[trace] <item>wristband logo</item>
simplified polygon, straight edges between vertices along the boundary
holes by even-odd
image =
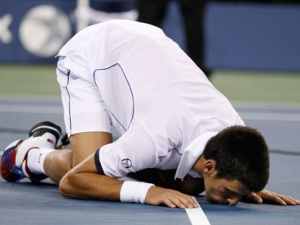
[[[122,163],[123,167],[125,167],[127,169],[131,167],[132,165],[132,163],[130,159],[126,158],[124,159],[122,159]]]

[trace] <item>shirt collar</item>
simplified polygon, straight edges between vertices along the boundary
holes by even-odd
[[[179,179],[183,180],[183,179],[188,173],[192,175],[194,177],[197,175],[195,171],[191,171],[192,167],[195,163],[198,158],[200,157],[203,152],[206,145],[206,144],[211,137],[215,136],[218,132],[205,132],[199,136],[187,146],[185,150],[184,150],[181,158],[175,175],[175,179],[179,178]]]

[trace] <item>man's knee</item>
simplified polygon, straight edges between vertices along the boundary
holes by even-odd
[[[82,161],[97,150],[103,146],[112,142],[112,136],[110,133],[104,132],[86,132],[82,133],[78,133],[73,135],[69,138],[70,140],[71,148],[73,152],[73,158],[72,163],[73,167],[80,163]]]

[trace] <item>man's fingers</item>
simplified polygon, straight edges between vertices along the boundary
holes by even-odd
[[[300,203],[299,201],[291,198],[291,197],[283,195],[278,195],[280,196],[276,196],[276,202],[282,205],[299,205]]]
[[[181,208],[197,208],[198,206],[197,202],[190,196],[174,190],[162,188],[160,187],[153,187],[149,189],[149,190],[146,197],[146,203],[149,204],[155,205],[164,204],[172,208],[178,207]]]
[[[277,203],[281,205],[287,205],[287,204],[281,197],[277,196],[272,196],[267,199],[265,200],[268,201]]]
[[[294,199],[288,196],[284,196],[287,203],[291,204],[292,205],[300,205],[300,201],[296,199]]]
[[[275,203],[282,205],[299,205],[300,203],[300,201],[292,198],[289,196],[278,194],[277,193],[266,190],[264,190],[256,194],[259,196],[263,199],[264,202]]]
[[[184,204],[178,199],[177,198],[174,198],[170,199],[166,199],[166,202],[170,202],[169,201],[172,203],[171,206],[173,208],[177,207],[180,208],[186,208]],[[166,205],[168,205],[167,203]],[[174,206],[176,207],[173,207]]]
[[[175,204],[171,201],[168,199],[166,199],[164,203],[165,205],[171,208],[176,208],[176,204]]]
[[[252,193],[252,198],[255,203],[262,204],[263,203],[263,199],[255,193]]]
[[[263,202],[262,198],[255,193],[253,192],[248,195],[244,197],[244,201],[249,202],[260,204],[264,203]]]
[[[171,195],[166,198],[165,200],[165,204],[170,207],[173,208],[175,207],[173,206],[180,208],[197,208],[198,206],[198,205],[193,198],[187,195],[183,194],[179,192],[180,194],[175,193],[175,195]]]

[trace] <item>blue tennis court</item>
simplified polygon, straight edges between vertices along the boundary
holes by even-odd
[[[173,209],[162,206],[155,206],[135,204],[68,199],[60,196],[58,189],[51,181],[47,180],[39,185],[33,185],[26,179],[17,184],[13,185],[0,179],[0,224],[110,224],[181,224],[193,224],[184,209]],[[300,168],[299,164],[300,160],[300,107],[296,105],[263,104],[245,103],[235,103],[234,106],[248,125],[259,129],[265,136],[270,148],[271,156],[271,176],[267,189],[300,199]],[[49,120],[59,124],[63,127],[62,107],[59,99],[53,98],[26,98],[4,96],[0,97],[0,155],[7,144],[16,139],[21,139],[27,137],[27,131],[34,124],[40,121]],[[226,206],[209,204],[204,195],[199,195],[197,199],[210,224],[273,224],[286,224],[293,225],[300,224],[300,206],[281,206],[266,204],[261,205],[245,203],[240,203],[236,206]]]

